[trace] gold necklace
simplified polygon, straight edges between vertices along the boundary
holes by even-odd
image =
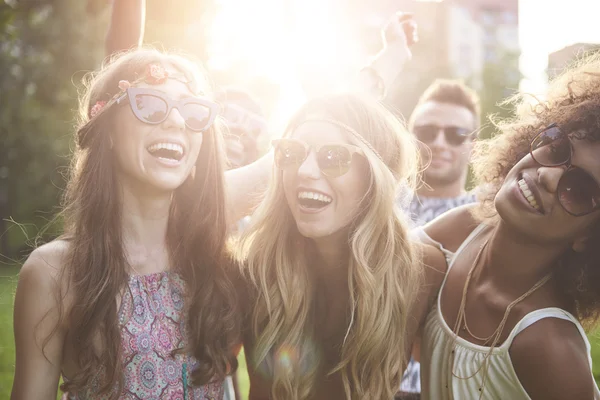
[[[488,361],[500,338],[502,332],[512,308],[530,295],[546,283],[552,276],[551,272],[546,275],[533,285],[529,290],[509,304],[500,323],[489,338],[479,338],[473,335],[466,325],[465,318],[466,297],[471,278],[474,271],[478,264],[482,254],[490,239],[487,239],[481,246],[475,258],[472,266],[466,278],[464,286],[460,305],[453,330],[454,338],[450,360],[450,371],[453,377],[458,379],[465,380],[472,378],[476,375],[483,369],[483,374],[482,383],[479,389],[480,395],[479,399],[482,398],[487,378],[488,367],[489,367]],[[485,340],[484,344],[493,339],[488,351],[479,367],[474,373],[467,377],[463,377],[459,376],[454,373],[454,361],[456,344],[461,325],[475,338],[479,340]]]

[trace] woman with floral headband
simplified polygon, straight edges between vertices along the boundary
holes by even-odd
[[[551,83],[545,101],[532,105],[522,101],[513,121],[499,124],[501,133],[492,140],[478,144],[474,164],[476,175],[483,189],[482,203],[454,210],[427,225],[420,234],[424,242],[440,246],[447,254],[450,261],[449,271],[440,291],[437,303],[426,320],[421,349],[423,399],[441,400],[460,399],[570,399],[585,400],[600,399],[591,371],[590,345],[583,329],[596,325],[600,314],[600,112],[600,57],[596,56]]]
[[[55,399],[60,375],[65,380],[62,389],[73,399],[221,399],[223,378],[237,366],[233,349],[239,340],[239,331],[236,293],[225,267],[224,246],[226,234],[222,139],[215,119],[219,108],[212,100],[206,80],[195,65],[183,58],[150,50],[138,50],[116,59],[91,78],[81,101],[81,122],[76,133],[77,148],[67,189],[63,236],[35,250],[21,269],[15,302],[16,367],[12,399]]]
[[[254,284],[247,295],[250,318],[244,325],[244,342],[250,377],[250,399],[392,399],[400,381],[420,319],[425,313],[430,292],[442,281],[445,264],[443,254],[433,247],[415,246],[409,241],[406,218],[394,207],[398,182],[413,180],[417,165],[415,141],[396,118],[380,104],[354,95],[336,95],[309,101],[291,120],[283,138],[274,142],[276,170],[265,199],[253,216],[253,221],[241,241],[240,254],[246,276]],[[433,268],[422,268],[421,261]]]

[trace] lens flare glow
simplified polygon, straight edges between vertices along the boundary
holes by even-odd
[[[259,360],[253,360],[257,371],[264,377],[270,379],[273,377],[273,371],[278,370],[296,374],[305,375],[310,371],[317,367],[320,357],[319,351],[312,341],[307,341],[301,350],[294,346],[286,345],[281,346],[274,354],[274,356],[260,363],[256,362]]]
[[[318,0],[257,0],[250,2],[243,0],[218,0],[218,9],[210,34],[208,69],[224,71],[232,78],[230,84],[248,87],[260,76],[279,86],[279,93],[272,110],[272,128],[280,131],[293,112],[310,96],[347,88],[366,56],[362,54],[357,38],[350,37],[351,26],[344,15],[335,4]]]

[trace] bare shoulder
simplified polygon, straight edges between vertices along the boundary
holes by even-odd
[[[594,396],[594,383],[588,360],[588,353],[584,340],[576,326],[572,322],[555,318],[545,318],[535,323],[516,336],[510,348],[510,353],[514,369],[522,385],[533,400],[540,399],[587,399],[592,400]]]
[[[60,273],[64,267],[70,244],[63,240],[54,240],[35,249],[29,256],[21,268],[19,274],[19,285],[23,284],[47,287],[56,285],[56,283]]]
[[[477,204],[468,204],[457,207],[439,216],[424,226],[423,228],[427,235],[437,242],[442,244],[444,248],[454,253],[469,235],[480,223],[472,214]]]

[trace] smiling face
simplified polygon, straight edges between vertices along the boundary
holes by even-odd
[[[202,145],[204,133],[193,131],[186,127],[185,121],[178,109],[173,108],[163,122],[155,125],[144,123],[135,116],[129,103],[117,106],[115,121],[115,129],[111,135],[113,146],[113,152],[117,161],[119,174],[122,179],[131,181],[163,191],[171,191],[182,185],[192,172]],[[195,97],[186,84],[174,79],[167,79],[164,83],[157,85],[149,85],[141,82],[137,87],[150,89],[169,99],[176,100]],[[173,66],[167,65],[166,70],[173,74],[179,73]],[[160,101],[148,95],[143,102]]]
[[[577,217],[567,213],[559,201],[559,197],[562,193],[564,204],[568,199],[568,195],[562,191],[557,195],[560,180],[566,170],[566,166],[552,167],[544,167],[535,162],[529,153],[513,167],[507,176],[495,199],[495,207],[503,221],[520,232],[539,241],[549,243],[569,243],[586,234],[589,228],[599,220],[600,214],[598,210],[586,215]],[[595,180],[594,185],[600,183],[600,160],[597,156],[600,152],[600,142],[576,139],[571,139],[573,151],[571,161],[573,166],[583,169]],[[595,192],[595,187],[585,187],[575,186],[570,190],[583,190],[587,193]]]
[[[347,238],[350,224],[359,214],[362,201],[368,189],[369,183],[369,167],[367,161],[358,154],[354,154],[348,172],[338,177],[329,177],[324,175],[319,166],[315,149],[325,145],[345,144],[354,145],[342,128],[327,122],[319,121],[311,121],[300,124],[293,132],[291,138],[299,140],[307,144],[310,148],[308,156],[299,167],[288,167],[283,170],[283,186],[287,203],[296,223],[299,232],[305,237],[317,240],[334,237],[342,239]]]
[[[442,131],[443,128],[457,128],[472,132],[475,128],[476,123],[474,114],[467,108],[459,105],[434,101],[427,101],[416,108],[412,116],[414,134],[421,127],[434,126],[440,128],[435,138],[430,141],[426,141],[416,135],[418,139],[423,140],[421,144],[421,158],[427,167],[423,174],[425,182],[433,188],[453,183],[459,180],[466,174],[473,143],[472,139],[468,138],[459,144],[449,143]]]

